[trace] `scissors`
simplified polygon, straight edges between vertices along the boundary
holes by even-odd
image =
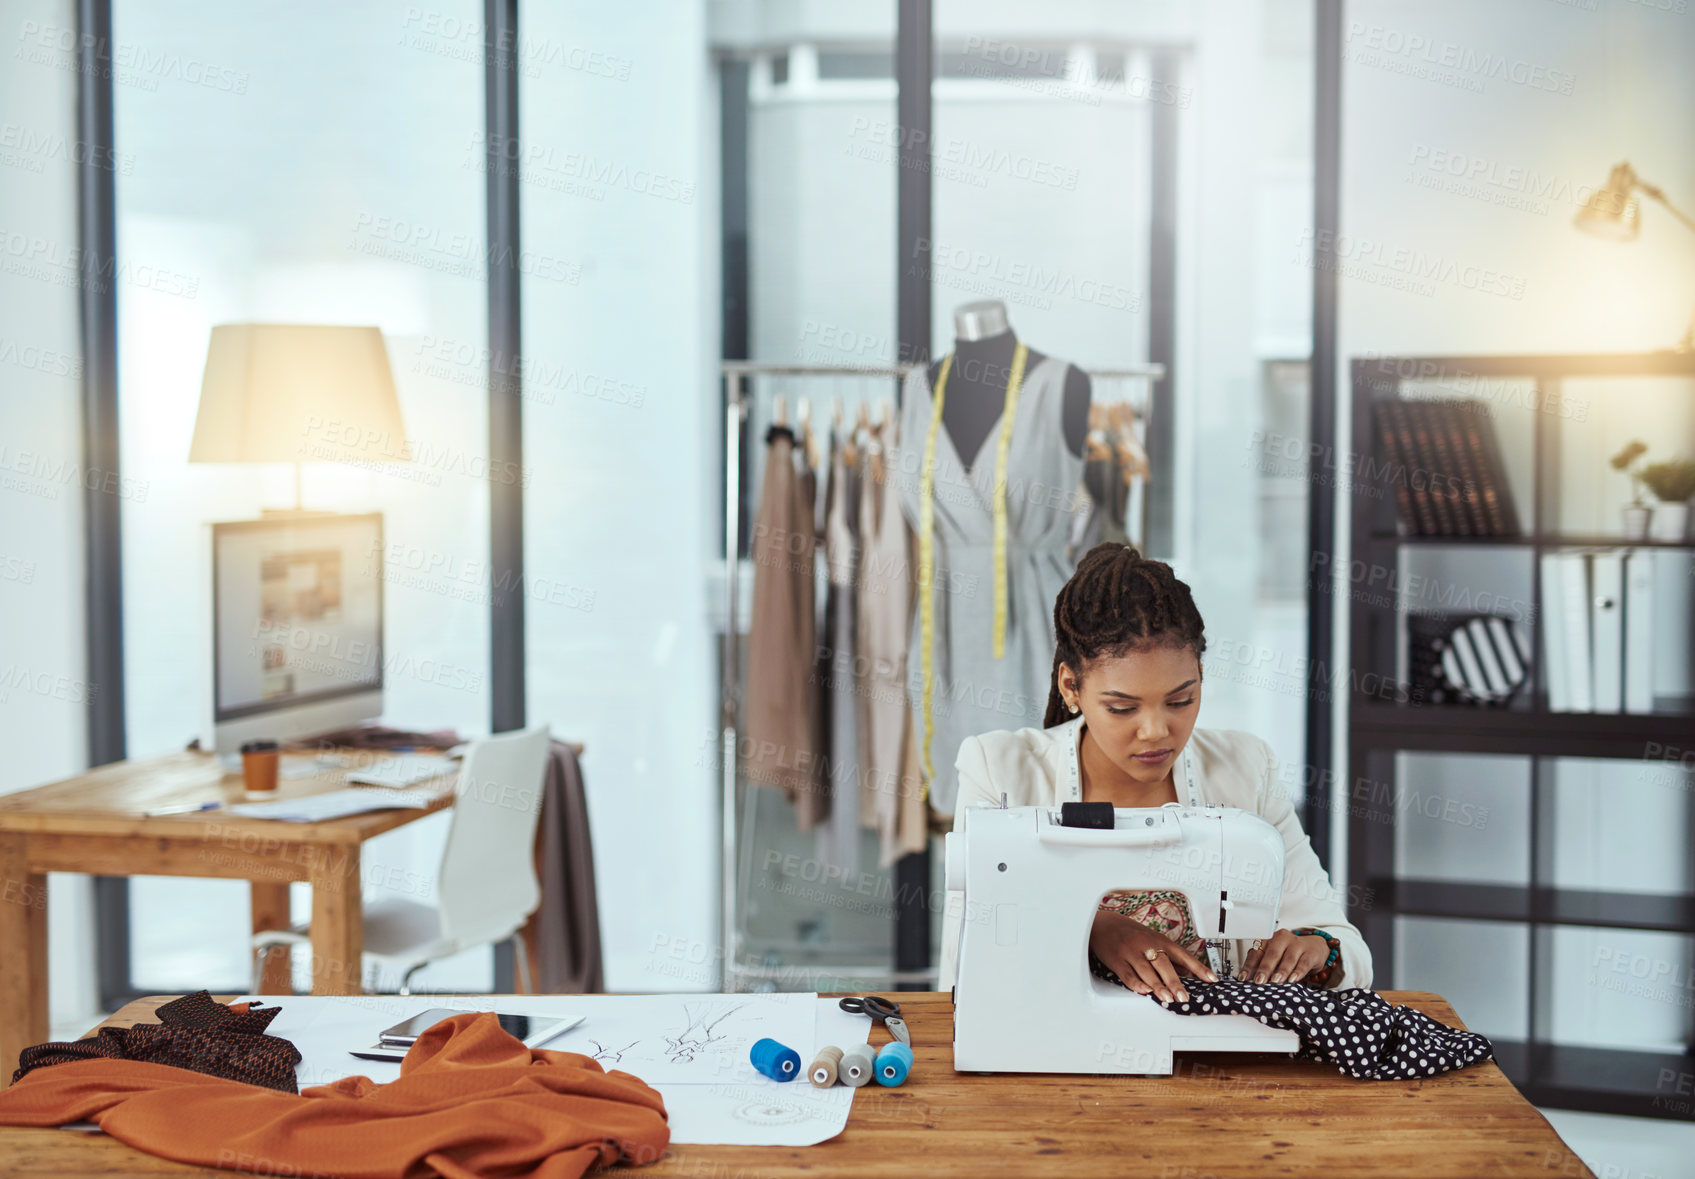
[[[874,1023],[883,1023],[893,1037],[910,1047],[911,1043],[909,1031],[905,1022],[900,1016],[900,1008],[898,1004],[874,995],[868,995],[863,997],[845,997],[840,1000],[839,1005],[842,1010],[853,1013],[862,1013],[868,1015]]]

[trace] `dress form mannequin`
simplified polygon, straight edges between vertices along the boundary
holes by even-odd
[[[993,301],[962,306],[955,313],[956,349],[947,359],[947,383],[938,403],[939,364],[909,371],[903,381],[900,435],[906,450],[896,460],[911,477],[896,481],[903,514],[916,536],[920,572],[910,626],[905,671],[915,753],[932,812],[944,819],[953,814],[958,782],[953,765],[965,738],[989,731],[1041,727],[1054,662],[1053,603],[1068,575],[1072,534],[1082,519],[1075,495],[1082,482],[1091,388],[1087,376],[1060,358],[1026,352],[1014,423],[1004,421],[1009,379],[1021,345],[1008,326],[1005,306]]]
[[[962,462],[969,467],[1000,420],[1017,340],[1009,325],[1005,305],[997,300],[963,304],[955,310],[956,339],[942,416],[944,425]],[[1063,433],[1066,446],[1074,456],[1081,456],[1087,432],[1091,387],[1088,375],[1074,365],[1066,373],[1063,403]],[[1046,356],[1027,347],[1026,377]],[[939,361],[930,365],[926,374],[933,390],[941,368]]]

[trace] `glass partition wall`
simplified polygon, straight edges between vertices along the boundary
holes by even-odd
[[[792,423],[803,400],[824,439],[838,409],[870,399],[874,416],[895,409],[888,369],[941,357],[953,347],[955,308],[982,299],[1003,302],[1014,331],[1034,348],[1095,370],[1158,362],[1170,373],[1165,383],[1094,381],[1096,404],[1130,403],[1143,418],[1154,463],[1143,548],[1172,562],[1195,589],[1210,631],[1203,725],[1254,730],[1273,742],[1297,806],[1306,793],[1306,512],[1308,497],[1334,486],[1309,469],[1306,442],[1310,283],[1281,264],[1275,243],[1311,224],[1312,4],[1258,3],[1232,22],[1120,12],[1104,21],[1091,6],[1058,4],[986,28],[972,6],[939,2],[934,9],[933,119],[922,180],[930,192],[932,233],[906,258],[898,249],[896,204],[908,132],[898,125],[893,11],[886,27],[849,27],[792,16],[765,26],[752,6],[722,24],[722,129],[725,355],[784,365],[861,367],[879,375],[750,377],[739,508],[743,541],[759,495],[764,433],[780,398]],[[782,794],[741,784],[738,919],[747,977],[777,986],[853,985],[852,964],[886,962],[901,887],[868,833],[856,860],[844,865],[827,832],[800,831]],[[913,280],[930,285],[930,338],[903,350],[896,334],[896,292]],[[939,931],[940,842],[930,855],[933,933]],[[730,244],[745,227],[745,270]]]
[[[896,5],[841,11],[719,3],[656,22],[641,6],[569,11],[520,4],[518,133],[491,145],[482,112],[488,60],[480,7],[380,5],[266,17],[119,0],[116,38],[195,69],[117,79],[116,135],[133,167],[118,178],[120,254],[147,273],[119,299],[125,462],[154,492],[124,511],[130,754],[178,749],[201,731],[207,686],[196,659],[208,604],[197,568],[205,524],[293,502],[288,468],[184,464],[210,326],[251,320],[377,324],[386,335],[409,440],[428,460],[390,469],[307,464],[304,506],[386,513],[388,648],[439,674],[389,674],[390,720],[478,732],[488,725],[489,627],[489,566],[488,397],[504,387],[522,388],[527,721],[582,743],[597,836],[641,846],[639,883],[601,864],[607,986],[628,991],[720,986],[724,955],[713,832],[719,812],[718,650],[725,627],[746,633],[749,573],[732,622],[722,603],[722,357],[863,371],[756,381],[738,443],[742,535],[760,491],[764,433],[780,402],[827,434],[836,414],[893,412],[891,370],[947,351],[957,304],[996,298],[1023,339],[1090,370],[1157,362],[1167,376],[1141,389],[1097,382],[1096,399],[1135,401],[1152,461],[1142,544],[1193,584],[1210,629],[1203,725],[1250,729],[1272,740],[1297,799],[1305,789],[1304,505],[1333,486],[1308,461],[1305,436],[1309,277],[1278,254],[1311,223],[1312,0],[1262,0],[1237,13],[1052,4],[989,27],[971,5],[935,4],[928,164],[902,169]],[[851,896],[803,878],[823,857],[779,793],[747,791],[737,917],[766,982],[809,987],[889,959],[897,888],[869,833],[859,843]],[[162,977],[175,926],[139,919],[135,983],[155,988],[247,974],[241,885],[140,879],[131,890],[138,911],[214,911],[190,980]],[[519,181],[516,263],[521,275],[522,354],[488,348],[487,182],[491,155]],[[368,850],[372,865],[433,863],[442,821]],[[896,199],[922,179],[932,231],[901,257]],[[929,288],[930,338],[899,343],[895,319],[902,285]],[[481,954],[420,981],[475,988],[493,978]]]
[[[487,730],[487,389],[450,362],[463,351],[486,348],[484,176],[466,164],[482,131],[481,5],[313,4],[272,10],[121,0],[113,5],[115,44],[136,64],[115,77],[115,137],[130,165],[117,176],[120,423],[123,471],[149,488],[122,505],[128,756],[147,757],[183,748],[203,733],[210,710],[210,524],[295,505],[291,464],[188,463],[211,327],[234,322],[377,325],[386,339],[411,463],[303,462],[301,492],[305,508],[384,513],[384,597],[384,718],[391,724],[474,733]],[[131,881],[132,981],[140,992],[251,987],[246,884],[238,882],[146,877]],[[430,900],[447,818],[441,815],[368,843],[362,867],[367,891]],[[441,963],[419,976],[418,985],[486,988],[492,980],[486,953]],[[297,983],[309,985],[305,953],[296,954]],[[384,460],[399,441],[385,440],[373,457]]]

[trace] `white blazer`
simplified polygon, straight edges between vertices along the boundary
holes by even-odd
[[[1280,831],[1286,852],[1279,928],[1323,928],[1340,942],[1343,972],[1334,989],[1371,986],[1372,959],[1361,933],[1347,920],[1345,909],[1300,824],[1288,795],[1276,781],[1273,752],[1264,740],[1243,732],[1195,729],[1173,772],[1178,798],[1190,805],[1219,804],[1257,814]],[[963,740],[955,763],[959,783],[953,829],[964,830],[963,811],[970,806],[999,806],[1004,792],[1007,806],[1054,806],[1082,799],[1079,748],[1084,719],[1080,717],[1052,728],[991,732]],[[944,914],[939,989],[948,991],[955,983],[964,893],[948,892]],[[1239,971],[1252,942],[1230,941],[1227,952],[1234,970]]]

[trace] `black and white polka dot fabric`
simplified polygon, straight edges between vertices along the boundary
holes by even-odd
[[[1452,1028],[1406,1006],[1393,1005],[1371,989],[1317,990],[1299,983],[1260,984],[1231,980],[1209,983],[1185,979],[1189,1002],[1155,1003],[1180,1014],[1244,1014],[1272,1027],[1296,1031],[1302,1043],[1297,1056],[1336,1064],[1341,1072],[1358,1079],[1395,1080],[1417,1079],[1451,1071],[1492,1057],[1491,1041],[1479,1034]]]

